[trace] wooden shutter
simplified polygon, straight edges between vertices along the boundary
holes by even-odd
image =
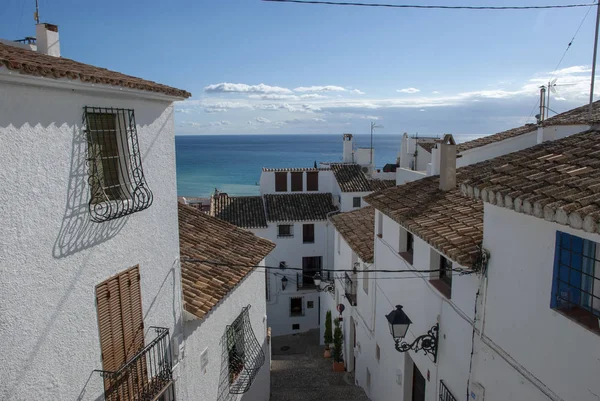
[[[303,227],[303,242],[306,243],[310,243],[314,242],[314,224],[304,224]]]
[[[287,172],[276,172],[275,175],[275,191],[278,192],[287,192]]]
[[[318,191],[318,172],[307,172],[307,191]]]
[[[113,372],[118,371],[125,363],[133,358],[144,346],[144,333],[139,266],[135,266],[114,276],[96,286],[96,297],[103,370]],[[106,395],[108,399],[131,399],[135,394],[134,389],[144,382],[147,375],[145,359],[140,359],[136,377],[123,377],[118,380],[118,385],[113,381],[105,380],[105,390],[112,390]]]
[[[292,172],[291,175],[291,191],[294,192],[301,192],[303,189],[303,173],[301,172]]]

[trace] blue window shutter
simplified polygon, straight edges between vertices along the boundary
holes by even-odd
[[[561,251],[561,246],[560,248],[561,240],[561,232],[557,231],[556,233],[555,250],[554,265],[553,276],[552,291],[550,308],[557,308],[558,288],[558,282]]]

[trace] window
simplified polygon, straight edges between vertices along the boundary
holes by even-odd
[[[360,208],[361,206],[361,197],[353,197],[353,207],[356,208]]]
[[[368,294],[369,290],[369,277],[368,268],[366,264],[363,264],[363,281],[362,279],[363,285],[363,289],[366,294]]]
[[[430,275],[430,282],[442,295],[451,300],[452,266],[452,262],[437,252],[432,248],[430,248],[430,268],[432,271]]]
[[[551,307],[559,311],[583,325],[600,333],[600,246],[595,242],[562,232],[557,232],[556,239],[554,268]]]
[[[287,172],[275,172],[275,191],[278,192],[287,192]]]
[[[147,186],[144,175],[139,150],[135,120],[133,110],[106,108],[84,107],[84,114],[88,146],[89,183],[90,191],[89,211],[94,222],[102,222],[121,217],[147,208],[152,204],[153,194]]]
[[[314,308],[314,301],[307,301],[307,309],[310,309]]]
[[[303,304],[303,298],[301,297],[293,297],[291,298],[290,299],[290,315],[291,317],[302,316],[304,315]]]
[[[293,225],[278,225],[278,237],[293,237]]]
[[[307,191],[318,191],[319,187],[318,172],[307,172]]]
[[[302,275],[301,281],[303,286],[301,287],[314,286],[314,280],[313,278],[316,273],[321,273],[322,263],[322,259],[321,255],[316,257],[302,257]]]
[[[314,243],[314,224],[303,224],[303,243]]]
[[[380,361],[380,348],[378,344],[376,344],[376,357],[377,361]]]
[[[291,191],[294,192],[299,192],[303,191],[303,173],[301,172],[292,172],[291,175]]]
[[[292,330],[299,330],[300,328],[300,324],[293,324],[292,326]]]
[[[379,238],[383,238],[383,215],[381,212],[377,212],[377,235]]]
[[[231,385],[241,374],[245,364],[245,346],[244,342],[245,338],[244,333],[244,325],[240,325],[230,328],[227,332],[228,365],[229,381]]]
[[[285,261],[281,261],[279,264],[279,268],[282,269],[282,270],[287,268],[286,262]]]
[[[408,262],[408,263],[413,264],[414,247],[414,238],[412,234],[403,228],[401,226],[399,229],[399,252],[400,256]]]

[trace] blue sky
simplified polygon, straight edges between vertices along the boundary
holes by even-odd
[[[547,81],[584,16],[588,8],[521,11],[462,11],[387,9],[266,3],[258,0],[217,0],[155,2],[136,0],[81,1],[77,0],[40,0],[40,19],[60,25],[62,56],[185,89],[193,93],[193,98],[176,105],[177,134],[213,133],[366,133],[371,119],[385,126],[381,133],[455,134],[463,137],[493,133],[525,123],[537,99],[537,87]],[[559,112],[585,103],[589,84],[595,12],[591,11],[557,72],[559,88],[549,107]],[[0,37],[10,39],[34,35],[33,0],[4,0],[0,13]],[[507,1],[448,0],[436,3],[469,5],[494,4],[507,5]],[[569,0],[526,0],[526,4],[566,4]],[[417,4],[437,4],[432,0],[412,0]]]

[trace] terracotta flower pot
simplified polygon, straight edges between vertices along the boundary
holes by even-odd
[[[330,358],[331,356],[331,352],[329,348],[325,348],[324,353],[324,358]]]
[[[335,362],[334,360],[333,365],[333,371],[336,372],[344,372],[345,368],[344,367],[344,363],[342,362]]]

